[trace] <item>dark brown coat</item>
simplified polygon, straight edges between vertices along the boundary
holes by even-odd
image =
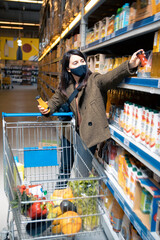
[[[125,77],[127,77],[133,73],[129,70],[128,61],[126,61],[118,67],[111,71],[105,74],[92,73],[88,79],[87,86],[81,90],[78,94],[78,102],[79,110],[81,117],[81,122],[79,130],[80,135],[82,139],[86,144],[88,148],[93,146],[109,138],[110,138],[110,133],[106,116],[106,110],[107,90],[115,88],[119,84],[120,84]],[[48,104],[52,112],[57,111],[58,107],[62,104],[67,100],[61,93],[58,88],[53,96],[49,101]],[[74,99],[71,104],[71,109],[75,115],[76,123],[77,121],[76,100]],[[70,84],[66,91],[68,98],[74,90],[74,84]]]

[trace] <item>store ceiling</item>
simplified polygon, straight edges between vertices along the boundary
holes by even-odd
[[[26,23],[30,23],[39,24],[40,16],[41,4],[37,3],[30,3],[2,0],[0,2],[0,26],[12,26],[16,27],[18,26],[23,27],[23,30],[11,29],[7,29],[1,28],[0,31],[0,36],[17,36],[17,31],[21,36],[22,37],[38,37],[39,27],[37,26],[25,26],[14,24],[16,25],[5,24],[1,22],[7,22]]]

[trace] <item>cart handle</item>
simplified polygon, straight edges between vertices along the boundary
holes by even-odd
[[[2,112],[2,116],[3,118],[8,117],[37,117],[46,116],[41,114],[42,113],[8,113]],[[72,112],[60,113],[56,112],[56,113],[51,114],[51,116],[55,116],[59,117],[64,116],[68,116],[72,117],[73,115],[73,113]]]

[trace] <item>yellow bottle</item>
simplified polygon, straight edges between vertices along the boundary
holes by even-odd
[[[48,109],[48,114],[50,112],[50,108],[49,108],[47,103],[45,101],[44,102],[40,96],[37,96],[36,99],[38,101],[39,105],[45,109]]]
[[[22,182],[23,185],[24,179],[24,165],[21,163],[19,161],[17,156],[15,156],[14,158],[19,174],[20,178]],[[14,169],[14,173],[15,183],[18,184],[19,184],[19,182],[17,174],[16,169]]]

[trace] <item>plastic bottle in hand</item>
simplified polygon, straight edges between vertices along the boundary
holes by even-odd
[[[41,107],[48,110],[48,114],[50,112],[50,108],[49,108],[47,103],[45,101],[44,102],[40,96],[37,96],[36,99]]]

